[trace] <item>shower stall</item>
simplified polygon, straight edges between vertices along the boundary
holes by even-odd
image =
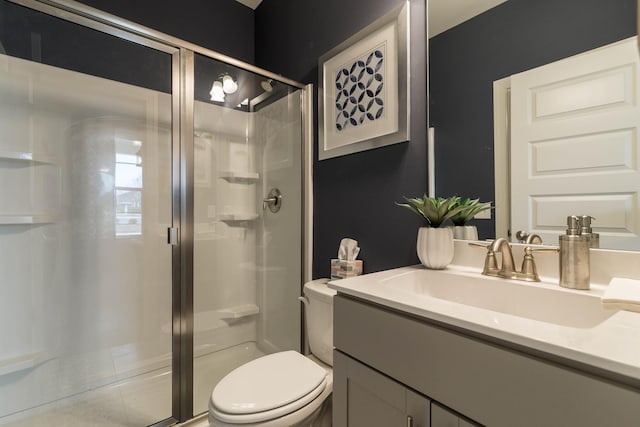
[[[0,426],[121,426],[170,425],[206,411],[209,396],[217,381],[237,366],[264,354],[289,349],[299,350],[303,339],[301,308],[297,298],[308,275],[310,235],[311,88],[216,53],[133,24],[71,1],[0,0]]]

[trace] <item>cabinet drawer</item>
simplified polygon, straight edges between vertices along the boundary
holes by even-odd
[[[540,427],[564,426],[598,427],[610,425],[637,427],[640,419],[640,391],[520,353],[428,323],[379,306],[353,299],[339,294],[334,300],[334,345],[338,349],[431,398],[485,425],[493,427],[505,426]]]

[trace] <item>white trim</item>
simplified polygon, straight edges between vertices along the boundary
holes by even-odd
[[[510,130],[509,123],[510,107],[509,109],[510,99],[511,77],[507,77],[500,80],[495,81],[493,89],[494,119],[494,173],[495,195],[495,237],[509,238],[510,220],[511,211],[510,206]]]
[[[436,197],[435,169],[435,127],[429,127],[427,135],[428,163],[428,197]]]
[[[302,114],[303,118],[303,189],[304,200],[303,201],[303,216],[304,220],[303,227],[303,240],[304,244],[303,251],[304,256],[303,263],[303,284],[312,280],[313,270],[313,156],[314,138],[313,115],[314,102],[313,101],[313,84],[308,84],[304,89],[302,94],[303,104]]]

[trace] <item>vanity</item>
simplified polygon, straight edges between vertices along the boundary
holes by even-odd
[[[464,427],[475,426],[636,426],[640,426],[640,313],[603,309],[600,299],[607,282],[607,257],[635,255],[605,251],[593,257],[600,267],[593,268],[591,291],[580,291],[560,288],[552,275],[557,268],[555,255],[539,255],[542,282],[533,284],[481,275],[482,253],[457,240],[455,262],[444,271],[428,270],[421,266],[407,267],[331,282],[329,286],[339,291],[334,300],[334,423],[335,427],[376,426]],[[612,269],[618,264],[634,264],[618,258],[608,263]]]

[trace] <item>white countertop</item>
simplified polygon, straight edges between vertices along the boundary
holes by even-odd
[[[621,379],[636,386],[640,385],[640,314],[626,311],[603,311],[597,321],[581,324],[568,322],[563,325],[551,321],[535,320],[537,307],[525,307],[529,314],[525,317],[514,314],[507,314],[509,310],[496,311],[432,296],[425,292],[410,292],[407,287],[393,286],[404,277],[445,283],[453,277],[457,280],[463,280],[471,286],[483,286],[474,282],[478,278],[491,285],[493,280],[531,287],[530,291],[546,293],[547,300],[556,296],[572,298],[576,297],[589,300],[591,311],[600,311],[599,299],[605,289],[605,285],[593,285],[590,291],[567,290],[552,283],[529,283],[482,276],[480,269],[452,265],[444,270],[427,270],[421,266],[404,267],[341,280],[330,281],[328,286],[343,294],[349,295],[423,318],[494,339],[537,355],[549,355],[552,360],[559,360],[568,364],[609,375],[614,379]],[[580,319],[581,313],[572,312],[569,317]],[[542,306],[538,308],[542,313],[547,308]],[[495,283],[500,286],[506,283]]]

